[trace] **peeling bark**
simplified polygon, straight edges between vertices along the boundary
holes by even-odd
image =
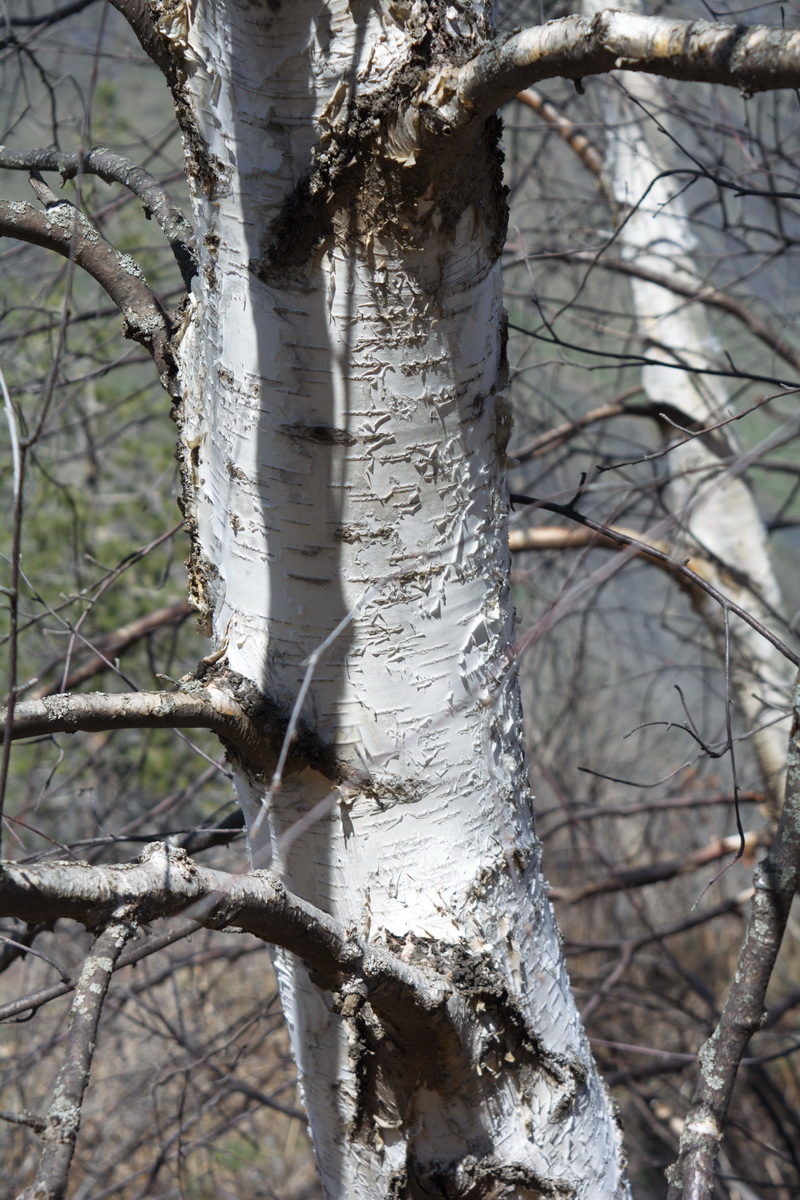
[[[355,774],[336,803],[320,771],[310,768],[271,788],[238,763],[237,782],[256,862],[271,858],[285,886],[364,939],[445,980],[470,1017],[468,1045],[450,1035],[433,1050],[427,1033],[365,999],[356,976],[343,1000],[336,1002],[302,961],[279,952],[276,965],[326,1193],[333,1197],[533,1195],[626,1196],[615,1118],[580,1029],[539,867],[512,654],[504,468],[509,428],[499,261],[506,221],[496,118],[485,118],[457,157],[415,154],[416,133],[406,139],[396,114],[421,112],[427,78],[475,52],[491,33],[483,11],[378,7],[357,15],[336,2],[321,12],[302,3],[273,14],[238,4],[200,6],[175,58],[190,64],[178,102],[193,124],[189,162],[201,264],[178,349],[184,402],[180,414],[185,513],[193,539],[192,591],[225,664],[288,710],[304,686],[308,661],[324,644],[302,712],[306,723]]]

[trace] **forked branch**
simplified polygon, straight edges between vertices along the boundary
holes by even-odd
[[[122,312],[125,319],[128,335],[147,349],[156,363],[163,385],[171,395],[178,395],[174,363],[169,345],[170,322],[145,280],[139,267],[131,257],[116,250],[102,238],[83,214],[67,201],[52,204],[44,211],[22,202],[0,201],[0,236],[9,236],[46,248],[74,261],[99,283]]]
[[[620,69],[660,75],[674,79],[734,86],[745,93],[800,86],[800,31],[696,21],[683,21],[607,9],[590,17],[570,16],[493,39],[470,60],[459,66],[447,66],[431,79],[416,105],[405,106],[389,142],[406,147],[405,161],[410,164],[444,158],[447,164],[477,137],[485,119],[520,92],[542,80],[559,77],[580,81],[586,77]]]
[[[211,929],[234,927],[293,952],[310,966],[321,986],[335,991],[354,978],[360,980],[361,995],[398,1024],[418,1029],[419,1013],[436,1014],[448,1004],[451,989],[445,981],[431,972],[423,973],[378,946],[371,945],[321,910],[287,891],[274,873],[263,870],[239,876],[198,866],[184,851],[163,843],[151,843],[135,863],[99,867],[76,861],[40,862],[34,865],[0,864],[0,914],[31,922],[58,917],[75,920],[91,927],[99,926],[123,906],[135,912],[140,923],[181,914]],[[457,1000],[450,1005],[450,1018],[464,1019]]]
[[[140,200],[146,215],[155,219],[168,241],[180,269],[185,284],[188,288],[196,272],[194,253],[191,247],[194,232],[191,224],[164,186],[148,171],[130,159],[103,147],[95,147],[85,152],[66,152],[58,150],[36,149],[22,153],[14,152],[6,148],[0,148],[0,168],[33,171],[57,171],[65,181],[84,174],[97,176],[107,183],[120,183]]]
[[[699,1052],[700,1079],[682,1132],[678,1162],[668,1171],[669,1185],[668,1200],[681,1200],[685,1197],[710,1197],[714,1191],[714,1165],[722,1137],[724,1122],[739,1064],[751,1036],[761,1028],[765,1014],[765,996],[800,876],[800,675],[793,689],[793,723],[790,737],[785,798],[777,831],[768,854],[755,872],[753,901],[731,990],[715,1031]]]
[[[531,84],[556,76],[579,80],[615,70],[637,71],[682,80],[734,86],[747,93],[800,86],[800,31],[697,21],[676,20],[609,9],[590,17],[570,16],[495,39],[467,63],[442,74],[440,88],[452,87],[462,105],[486,115]]]

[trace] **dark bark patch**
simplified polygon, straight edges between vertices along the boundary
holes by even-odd
[[[357,438],[346,430],[322,425],[308,425],[299,421],[293,423],[279,425],[279,432],[295,440],[307,441],[321,445],[338,445],[351,446],[357,443]]]

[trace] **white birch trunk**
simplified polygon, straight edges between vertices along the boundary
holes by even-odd
[[[483,10],[466,5],[441,11],[418,4],[200,3],[189,26],[161,17],[184,78],[181,110],[201,264],[178,349],[185,404],[179,416],[186,506],[193,539],[192,587],[221,655],[211,668],[240,674],[243,694],[287,714],[299,692],[308,657],[352,614],[317,666],[303,713],[305,732],[281,787],[262,816],[269,780],[236,768],[255,863],[264,864],[269,845],[286,885],[365,937],[449,977],[480,1030],[470,1043],[431,1034],[416,1013],[392,1021],[355,995],[343,1000],[317,989],[299,959],[278,953],[276,965],[326,1195],[344,1200],[428,1196],[573,1196],[594,1200],[627,1195],[615,1116],[581,1030],[540,869],[513,664],[504,471],[507,433],[499,255],[506,220],[492,121],[467,157],[428,179],[414,166],[414,146],[392,144],[381,104],[403,105],[399,66],[419,72],[410,55],[455,54],[487,33]]]
[[[678,518],[686,539],[678,549],[679,557],[700,553],[703,571],[720,590],[780,636],[782,599],[770,558],[764,526],[749,487],[737,471],[736,460],[742,448],[733,426],[727,425],[708,438],[696,438],[670,451],[665,465],[670,474],[664,495],[667,506]],[[605,187],[626,218],[615,243],[639,267],[700,288],[703,284],[694,266],[697,250],[683,196],[674,177],[656,177],[669,167],[659,149],[657,132],[617,88],[599,88],[605,133]],[[775,724],[776,709],[787,705],[792,676],[790,666],[768,641],[735,617],[730,620],[735,696],[753,736],[770,814],[777,820],[784,792],[786,759],[786,724]],[[648,358],[703,367],[716,367],[724,358],[702,303],[691,305],[668,289],[632,276],[630,286],[637,331],[645,338]],[[648,401],[708,427],[732,414],[724,380],[650,363],[642,367],[641,380]],[[621,72],[625,89],[649,108],[662,112],[665,92],[657,77]],[[701,602],[703,614],[716,637],[721,639],[725,615],[708,597]],[[583,0],[587,17],[603,9],[599,0]],[[668,442],[681,440],[678,430],[665,426]]]

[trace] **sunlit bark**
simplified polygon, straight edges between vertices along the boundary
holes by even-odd
[[[336,1004],[295,957],[279,953],[277,967],[325,1188],[330,1196],[420,1195],[434,1186],[478,1196],[504,1184],[521,1197],[570,1187],[585,1198],[624,1195],[616,1123],[580,1029],[539,867],[511,648],[504,453],[507,436],[499,259],[505,228],[495,120],[490,118],[459,162],[443,174],[395,135],[394,114],[423,71],[409,53],[430,35],[450,57],[468,53],[490,32],[479,8],[444,16],[379,7],[354,16],[343,4],[320,11],[301,3],[274,16],[246,5],[199,5],[192,25],[173,46],[188,68],[182,95],[191,114],[190,159],[201,267],[179,346],[185,502],[195,543],[191,586],[228,668],[254,683],[278,710],[289,712],[302,684],[308,658],[338,629],[316,667],[303,714],[306,725],[363,777],[332,795],[330,782],[311,767],[288,775],[275,793],[242,762],[237,780],[257,864],[272,858],[287,886],[372,942],[449,978],[479,1020],[470,1042],[432,1049],[421,1028],[413,1039],[368,1004]]]

